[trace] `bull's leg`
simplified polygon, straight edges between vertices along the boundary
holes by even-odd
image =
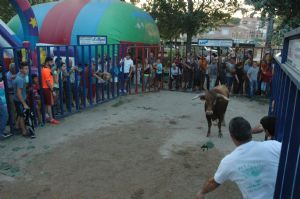
[[[224,118],[222,117],[218,119],[218,123],[219,133],[218,137],[219,135],[219,138],[223,137],[223,135],[221,131],[222,121],[223,123]]]
[[[210,137],[211,131],[212,121],[210,117],[208,116],[207,115],[208,128],[207,137]]]
[[[224,117],[222,121],[222,126],[224,126],[225,128],[226,124],[225,119]]]

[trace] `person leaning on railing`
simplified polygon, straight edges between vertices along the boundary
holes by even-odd
[[[53,74],[51,70],[53,63],[53,58],[51,57],[47,57],[45,60],[45,65],[43,66],[41,74],[42,74],[42,85],[44,96],[44,101],[46,108],[46,120],[53,124],[59,124],[60,122],[54,119],[53,116],[52,111],[52,107],[54,104],[54,95],[56,95],[55,91],[54,90],[54,79]]]
[[[21,63],[19,68],[19,72],[16,77],[13,81],[14,92],[14,96],[13,98],[17,114],[16,124],[17,130],[18,128],[21,132],[23,136],[31,136],[27,130],[25,124],[24,111],[30,109],[26,101],[27,97],[26,88],[26,77],[28,73],[29,69],[28,64],[26,63]]]
[[[16,116],[17,118],[15,107],[13,98],[14,94],[14,90],[12,82],[16,77],[17,73],[16,72],[15,63],[11,63],[9,66],[9,70],[6,74],[7,85],[8,91],[8,102],[10,105],[10,115],[11,113],[13,120],[12,118],[13,125],[15,128]]]

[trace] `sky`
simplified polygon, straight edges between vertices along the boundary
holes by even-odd
[[[233,16],[233,17],[242,18],[242,14],[241,11],[236,12]],[[140,0],[140,2],[138,6],[143,4],[146,3],[146,0]],[[243,5],[243,7],[247,8],[251,8],[253,6],[249,6]],[[240,0],[241,2],[242,5],[244,2],[244,0]],[[126,0],[128,2],[131,0]]]

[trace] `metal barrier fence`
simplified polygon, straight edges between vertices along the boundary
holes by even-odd
[[[192,46],[192,50],[190,54],[190,58],[197,57],[206,57],[207,63],[211,64],[213,60],[215,60],[214,66],[216,63],[217,69],[214,68],[216,66],[208,67],[208,71],[212,70],[212,77],[208,74],[202,74],[200,79],[201,85],[206,81],[206,88],[210,90],[211,86],[217,85],[219,80],[218,78],[219,74],[215,74],[215,70],[217,70],[217,73],[222,72],[221,65],[223,63],[228,62],[231,57],[235,57],[235,63],[245,63],[248,58],[252,56],[252,60],[257,62],[261,66],[263,60],[271,67],[273,60],[273,56],[281,52],[281,49],[267,49],[263,47],[249,47],[245,46],[235,47],[216,47]],[[185,49],[180,49],[184,46],[181,46],[172,53],[165,48],[165,52],[167,52],[168,60],[168,67],[175,61],[181,58],[185,61],[187,56]],[[180,71],[179,68],[177,74],[182,74],[175,80],[182,82],[182,76],[185,76],[182,68],[185,67],[180,66]],[[248,87],[248,83],[245,76],[243,80],[245,86],[245,90],[249,90]],[[261,93],[261,84],[262,80],[258,79],[258,93]],[[173,84],[174,80],[170,79],[171,68],[169,68],[169,85]],[[267,96],[268,96],[271,89],[271,84],[268,84],[266,93],[268,93]],[[195,69],[193,69],[192,74],[192,82],[199,80],[194,80]],[[233,84],[233,90],[236,90],[237,84],[234,79]],[[173,53],[177,57],[172,58]],[[223,82],[227,82],[224,79]],[[168,86],[173,87],[174,86]]]
[[[130,44],[109,44],[107,45],[88,45],[56,46],[37,46],[35,53],[31,52],[29,48],[0,48],[0,65],[4,66],[3,75],[4,79],[5,95],[9,117],[9,122],[11,130],[13,129],[15,120],[14,107],[12,96],[9,92],[8,83],[6,76],[8,70],[8,66],[11,61],[15,63],[16,67],[16,72],[18,72],[20,62],[25,61],[29,63],[28,86],[27,92],[29,96],[27,100],[35,116],[35,123],[37,124],[39,119],[37,111],[41,111],[42,123],[46,122],[44,95],[42,87],[42,68],[46,57],[50,56],[54,58],[56,69],[51,71],[58,73],[53,75],[59,79],[54,87],[56,90],[55,102],[52,110],[57,117],[63,117],[98,104],[101,104],[114,99],[120,96],[130,94],[136,94],[146,92],[153,90],[150,84],[145,85],[144,75],[138,75],[144,73],[146,59],[163,58],[163,53],[159,46],[145,46]],[[134,63],[133,69],[130,76],[127,81],[127,75],[124,70],[124,59],[129,52]],[[36,102],[34,98],[33,87],[34,82],[32,78],[35,74],[38,78],[40,101],[40,107],[36,108]],[[8,60],[4,55],[8,51],[13,54],[13,58]],[[163,89],[163,81],[158,79],[157,82]],[[154,73],[151,79],[156,79],[156,73]],[[36,56],[36,61],[32,58]],[[64,62],[65,67],[62,67]]]
[[[276,135],[276,139],[282,142],[282,147],[276,185],[274,199],[293,199],[300,198],[300,122],[300,72],[299,57],[300,29],[296,30],[298,31],[287,34],[284,43],[284,47],[281,57],[276,57],[275,75],[273,80],[274,84],[273,95],[271,107],[274,103],[275,107],[273,114],[277,117]]]
[[[243,60],[247,55],[248,50],[252,51],[254,60],[255,60],[259,61],[263,59],[263,56],[267,53],[274,55],[281,52],[282,48],[272,48],[271,50],[268,48],[263,47],[247,46],[242,46],[244,45],[233,47],[219,47],[215,46],[207,47],[195,45],[192,45],[191,54],[194,55],[200,56],[205,55],[210,55],[214,53],[218,55],[219,56],[225,56],[230,54],[235,57],[237,57],[237,61]],[[180,55],[185,58],[187,54],[185,45],[177,45],[173,47],[175,48],[166,48],[165,46],[165,58],[168,58],[168,60],[172,60],[174,59],[176,55]]]

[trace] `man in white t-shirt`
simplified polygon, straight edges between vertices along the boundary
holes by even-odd
[[[126,56],[123,60],[124,67],[124,71],[122,67],[120,70],[121,72],[124,76],[124,90],[125,94],[127,92],[126,90],[128,85],[128,81],[130,77],[130,74],[132,70],[132,68],[134,65],[133,60],[132,60],[130,55],[128,52]]]
[[[261,142],[252,141],[251,127],[248,121],[241,117],[233,118],[229,125],[229,129],[232,140],[237,147],[234,151],[227,155],[221,162],[213,178],[209,179],[208,181],[198,193],[196,197],[198,199],[203,199],[205,194],[209,193],[228,180],[235,182],[239,187],[244,199],[273,199],[278,167],[281,148],[281,143],[273,140]]]

